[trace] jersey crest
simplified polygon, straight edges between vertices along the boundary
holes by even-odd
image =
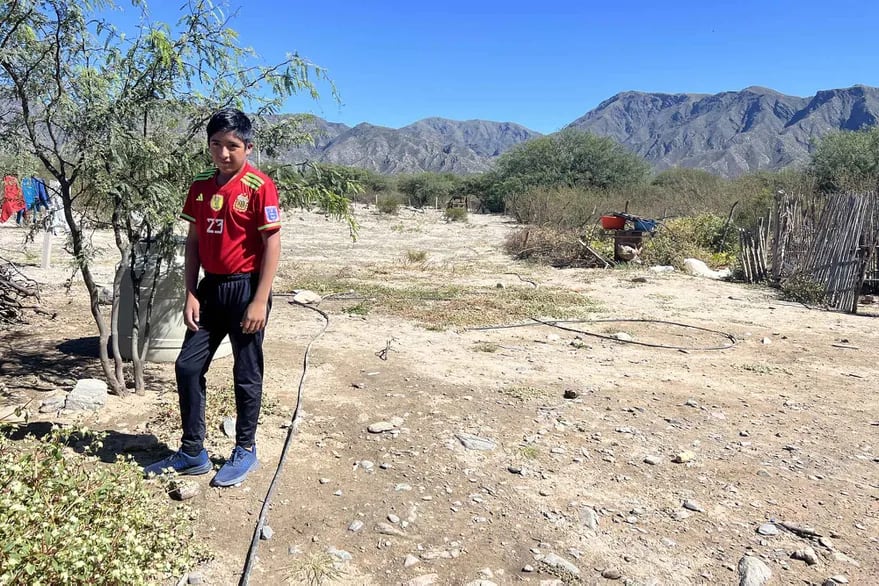
[[[219,211],[222,209],[224,197],[220,194],[216,194],[211,197],[210,205],[211,209],[215,211]]]
[[[198,202],[203,202],[203,193],[202,195],[200,192],[195,201]]]
[[[239,212],[246,212],[248,208],[249,201],[249,197],[245,194],[239,194],[236,198],[233,204],[233,209]]]
[[[265,217],[267,222],[271,223],[278,222],[280,218],[279,211],[277,206],[265,206]]]

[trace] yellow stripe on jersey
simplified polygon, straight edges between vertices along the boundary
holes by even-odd
[[[216,173],[216,168],[211,168],[201,172],[195,176],[194,181],[206,180],[212,178]]]
[[[242,178],[241,181],[250,187],[254,189],[259,189],[265,182],[262,178],[250,172],[246,172]]]

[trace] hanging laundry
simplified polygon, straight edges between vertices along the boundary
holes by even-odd
[[[26,209],[25,201],[16,176],[4,176],[4,198],[2,208],[0,211],[0,223],[5,223],[10,217],[18,212]]]
[[[40,206],[49,209],[50,205],[50,200],[45,182],[39,178],[33,178],[36,189],[36,208],[38,211]]]

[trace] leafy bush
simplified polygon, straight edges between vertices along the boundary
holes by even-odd
[[[467,222],[468,218],[468,213],[466,208],[446,208],[444,212],[444,218],[451,222]]]
[[[379,196],[377,203],[377,208],[381,214],[395,215],[399,213],[400,202],[399,202],[398,198],[391,195],[386,195],[384,196]]]
[[[826,287],[815,281],[808,275],[796,274],[784,280],[781,284],[781,298],[791,301],[802,303],[809,305],[820,305],[824,303],[826,296]]]
[[[738,240],[731,226],[724,235],[726,219],[712,214],[703,214],[696,216],[670,219],[664,222],[654,237],[647,240],[642,258],[648,263],[658,265],[671,265],[682,269],[684,258],[697,258],[712,267],[728,266],[734,263],[737,255]]]
[[[157,581],[170,575],[178,575],[190,567],[200,555],[193,543],[189,516],[183,507],[173,508],[143,481],[141,469],[129,460],[100,465],[95,458],[73,453],[66,445],[69,439],[57,429],[42,440],[28,439],[15,443],[0,432],[0,540],[4,561],[0,569],[0,584],[140,584]],[[92,446],[100,448],[100,440],[94,438]]]

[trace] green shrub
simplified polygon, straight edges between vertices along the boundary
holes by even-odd
[[[407,262],[412,263],[421,263],[426,261],[427,257],[427,252],[423,250],[410,250],[412,249],[406,251],[406,258]]]
[[[781,297],[786,300],[802,303],[809,305],[820,305],[824,303],[826,296],[826,287],[815,281],[808,275],[796,274],[784,280],[781,284]]]
[[[734,265],[738,250],[738,237],[731,226],[724,235],[725,218],[710,214],[703,214],[696,216],[670,219],[664,222],[653,238],[647,239],[642,258],[647,263],[657,265],[671,265],[682,269],[684,258],[697,258],[713,268]]]
[[[377,207],[380,213],[391,215],[396,215],[399,211],[400,202],[396,197],[387,195],[385,196],[380,196],[377,201]]]
[[[468,212],[466,208],[460,207],[453,208],[446,208],[444,212],[444,218],[451,222],[467,222],[468,218]]]
[[[70,439],[56,429],[42,440],[30,438],[16,443],[0,432],[0,540],[3,562],[0,566],[0,584],[144,584],[179,575],[198,559],[199,553],[193,543],[188,508],[168,506],[164,493],[152,489],[143,479],[141,469],[129,460],[103,465],[94,457],[77,454],[66,446]],[[91,446],[100,448],[100,438],[93,438]]]

